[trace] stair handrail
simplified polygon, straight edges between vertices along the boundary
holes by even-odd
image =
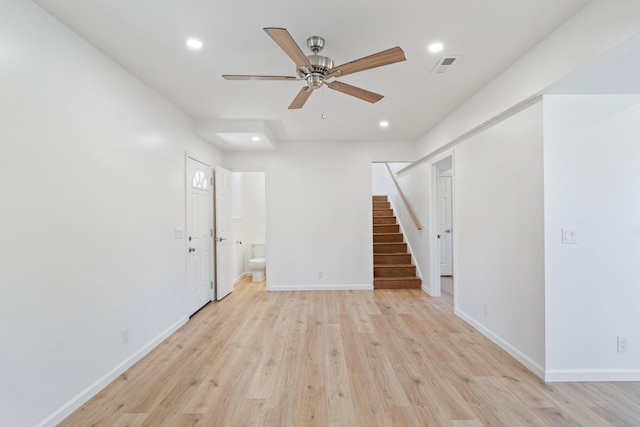
[[[399,194],[401,199],[414,223],[417,229],[420,230],[423,228],[410,205],[409,201],[408,201],[400,187],[393,172],[390,167],[388,162],[385,162],[386,167]]]

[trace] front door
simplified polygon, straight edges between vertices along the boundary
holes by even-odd
[[[216,167],[215,172],[215,179],[216,223],[215,227],[216,241],[216,299],[220,300],[233,291],[233,280],[232,276],[233,264],[232,225],[232,175],[230,171],[220,167]]]
[[[187,280],[188,295],[187,299],[188,315],[193,314],[212,299],[212,208],[211,167],[187,156],[186,203],[186,222]]]

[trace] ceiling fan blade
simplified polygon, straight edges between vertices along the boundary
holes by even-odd
[[[381,100],[385,96],[372,92],[350,85],[338,81],[334,81],[330,83],[326,83],[329,88],[358,98],[371,103],[375,103]]]
[[[330,71],[327,77],[339,77],[353,73],[391,64],[398,62],[405,61],[406,57],[404,51],[399,47],[395,47],[366,57],[364,57],[339,66],[333,67]]]
[[[312,89],[307,86],[304,86],[297,95],[293,101],[288,108],[289,109],[298,109],[302,108],[309,97],[313,91]]]
[[[282,28],[264,28],[264,30],[280,47],[294,62],[298,68],[305,66],[310,70],[312,67],[307,58],[286,29]]]
[[[227,80],[300,80],[299,78],[292,76],[275,76],[253,75],[222,75],[223,78]]]

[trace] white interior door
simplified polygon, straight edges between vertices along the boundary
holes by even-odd
[[[216,222],[215,226],[216,244],[216,299],[220,300],[233,291],[233,281],[232,277],[233,265],[232,224],[232,175],[230,171],[220,167],[216,167],[215,172],[215,216]]]
[[[452,193],[451,189],[452,181],[452,176],[438,176],[438,227],[440,251],[440,273],[443,277],[452,275]]]
[[[212,299],[212,208],[211,167],[187,156],[186,192],[187,196],[186,203],[186,249],[188,258],[187,265],[187,279],[188,295],[187,299],[188,315],[193,314]]]

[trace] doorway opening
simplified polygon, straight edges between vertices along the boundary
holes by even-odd
[[[432,240],[431,249],[432,257],[431,279],[433,295],[455,298],[454,273],[455,269],[454,260],[454,226],[453,222],[454,200],[454,163],[452,154],[448,154],[432,163],[432,183],[431,230]]]
[[[252,269],[257,267],[249,264],[257,248],[268,252],[266,225],[266,173],[262,171],[242,172],[232,172],[232,223],[233,245],[233,280],[234,284],[240,281],[243,277],[248,276],[251,281]],[[268,264],[268,253],[265,262],[265,269]],[[269,280],[268,275],[264,279]]]

